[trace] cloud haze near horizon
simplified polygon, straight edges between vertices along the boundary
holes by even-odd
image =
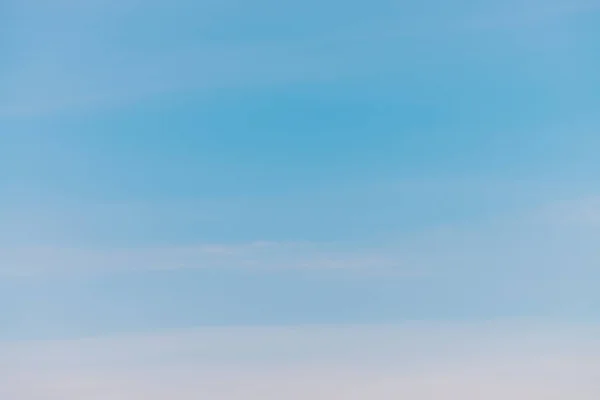
[[[433,323],[417,322],[398,325],[229,328],[206,328],[190,331],[80,339],[71,341],[5,342],[0,344],[4,356],[0,364],[0,393],[5,399],[32,400],[76,400],[84,398],[141,399],[159,400],[175,398],[183,400],[201,398],[226,400],[257,399],[327,399],[339,397],[359,400],[408,398],[412,400],[496,399],[539,400],[595,399],[599,393],[600,343],[597,338],[598,327],[582,326],[566,329],[551,323],[528,323],[521,321],[491,321],[483,323]]]
[[[0,396],[4,400],[148,399],[264,400],[289,399],[592,400],[600,396],[600,294],[596,285],[600,280],[599,83],[600,4],[597,0],[451,1],[438,0],[319,2],[172,0],[4,0],[0,5]]]

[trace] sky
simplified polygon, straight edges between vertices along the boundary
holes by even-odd
[[[593,0],[320,1],[278,2],[271,0],[5,0],[0,5],[0,397],[7,400],[152,399],[393,399],[597,399],[599,394],[600,270],[600,162],[600,98],[600,2]]]

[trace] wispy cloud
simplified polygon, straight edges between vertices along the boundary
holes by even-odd
[[[6,275],[42,275],[51,274],[110,273],[127,271],[160,270],[172,270],[192,268],[225,268],[262,270],[277,269],[332,269],[359,270],[374,272],[381,270],[402,270],[401,262],[397,257],[391,258],[373,249],[357,250],[337,249],[332,245],[313,243],[252,242],[244,244],[208,244],[193,246],[181,246],[117,249],[113,248],[103,249],[47,247],[0,248],[1,271]],[[402,273],[411,274],[410,270]]]
[[[599,330],[595,326],[579,327],[542,323],[534,324],[514,321],[471,324],[409,324],[398,326],[297,327],[281,328],[219,328],[146,336],[142,335],[54,342],[6,342],[0,345],[3,357],[0,361],[0,393],[6,398],[22,400],[47,399],[71,400],[86,398],[146,399],[159,400],[171,398],[186,399],[204,398],[229,400],[244,399],[327,399],[340,397],[357,400],[406,398],[412,400],[431,399],[515,399],[540,400],[595,399],[600,393],[597,377],[600,366],[600,349],[594,337]]]
[[[597,244],[600,232],[597,222],[597,201],[593,199],[548,204],[532,211],[503,215],[470,223],[446,225],[406,233],[383,241],[358,244],[350,242],[282,242],[258,240],[245,242],[203,243],[183,245],[116,246],[11,245],[0,247],[1,270],[3,274],[29,275],[63,273],[103,273],[131,270],[171,270],[192,268],[293,269],[336,269],[394,273],[409,276],[419,275],[460,276],[479,275],[530,278],[546,276],[555,279],[567,272],[588,275],[594,271],[600,256]]]

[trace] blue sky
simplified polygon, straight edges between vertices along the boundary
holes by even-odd
[[[292,355],[298,340],[317,340],[313,326],[349,326],[333,335],[354,337],[346,350],[373,343],[362,335],[363,329],[389,330],[419,320],[426,332],[444,334],[458,323],[464,335],[485,336],[479,325],[498,320],[547,321],[568,331],[572,343],[582,333],[573,327],[596,325],[600,296],[597,292],[600,229],[599,78],[600,3],[593,1],[411,1],[331,2],[108,0],[7,0],[0,11],[0,345],[32,340],[75,341],[88,337],[167,335],[156,340],[174,341],[166,332],[189,332],[198,341],[213,328],[226,329],[226,337],[243,344],[247,328],[262,329],[263,341],[278,337],[281,327],[303,327],[282,347],[263,351]],[[228,339],[215,346],[222,358],[239,368]],[[510,322],[511,330],[527,335],[523,322]],[[79,398],[79,392],[56,392],[61,399]],[[14,399],[31,400],[16,386]],[[257,351],[253,362],[266,362]],[[142,396],[138,387],[128,397]],[[494,342],[506,340],[502,330]]]

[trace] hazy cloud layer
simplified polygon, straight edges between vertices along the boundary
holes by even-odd
[[[510,321],[472,324],[416,323],[397,326],[374,326],[259,328],[217,328],[165,334],[60,341],[4,343],[0,345],[3,357],[0,363],[0,393],[9,400],[59,399],[70,400],[105,398],[118,399],[217,399],[221,400],[254,399],[323,399],[338,398],[357,399],[455,400],[488,399],[545,400],[596,399],[600,393],[600,344],[597,339],[598,327]]]

